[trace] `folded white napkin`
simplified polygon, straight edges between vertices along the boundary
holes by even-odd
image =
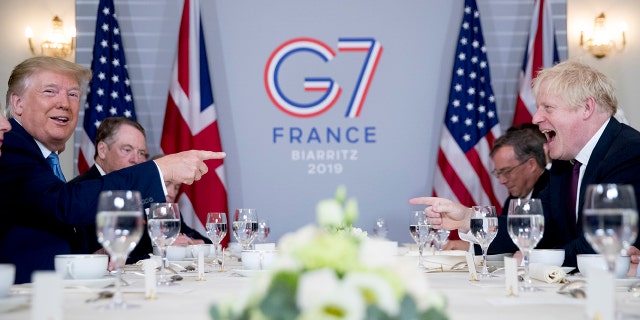
[[[549,283],[559,283],[566,277],[566,273],[561,267],[536,263],[531,263],[529,266],[529,274],[531,278]]]

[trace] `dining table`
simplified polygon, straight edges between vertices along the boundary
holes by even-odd
[[[210,266],[201,279],[197,272],[180,269],[190,262],[180,262],[179,266],[170,269],[183,278],[170,286],[158,286],[156,294],[151,298],[145,297],[145,280],[140,265],[126,265],[122,275],[123,283],[122,290],[126,303],[135,307],[124,310],[103,310],[103,306],[109,303],[109,299],[99,299],[99,293],[105,290],[114,290],[108,287],[117,279],[110,273],[100,280],[74,281],[63,280],[62,319],[76,320],[127,319],[177,319],[200,320],[211,319],[210,312],[211,305],[233,303],[247,295],[260,277],[269,270],[245,270],[238,258],[230,256],[225,258],[224,271],[214,265]],[[504,274],[495,267],[494,278],[474,280],[467,270],[443,267],[438,270],[424,268],[423,285],[443,295],[447,302],[446,312],[449,319],[495,320],[500,319],[538,320],[547,319],[587,319],[585,305],[588,300],[557,293],[562,283],[551,283],[533,280],[533,284],[539,291],[509,293],[505,288]],[[33,283],[12,285],[9,296],[0,299],[0,319],[7,320],[31,319]],[[616,282],[616,308],[620,319],[640,319],[640,298],[627,290],[633,279],[624,279]],[[416,263],[417,256],[402,256],[398,263]],[[567,276],[568,282],[580,279],[580,274]]]

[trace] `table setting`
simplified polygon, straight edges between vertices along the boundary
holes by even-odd
[[[527,217],[510,222],[510,234],[526,251],[527,261],[521,264],[510,254],[486,255],[474,256],[473,251],[439,250],[437,234],[419,214],[411,212],[408,230],[416,243],[401,244],[387,239],[387,234],[378,230],[372,235],[354,225],[358,215],[356,202],[346,197],[345,190],[338,188],[335,198],[320,201],[316,208],[316,223],[285,234],[278,242],[267,242],[268,231],[258,231],[260,222],[255,210],[238,210],[232,220],[232,231],[237,241],[224,248],[218,245],[228,227],[219,214],[211,214],[207,228],[214,245],[198,245],[172,250],[171,237],[180,230],[145,230],[153,233],[161,252],[135,264],[119,265],[107,272],[107,256],[61,255],[55,271],[34,272],[34,282],[14,285],[12,265],[0,265],[0,319],[169,319],[187,317],[191,320],[274,318],[285,315],[310,319],[323,318],[327,310],[340,315],[337,319],[502,319],[516,316],[520,319],[640,319],[640,279],[618,271],[628,267],[628,257],[614,259],[613,270],[604,254],[578,257],[580,272],[563,266],[564,250],[535,249],[535,240],[522,241],[528,225],[542,233],[543,226],[537,217],[531,217],[536,205],[514,204],[514,218]],[[135,241],[139,229],[137,217],[118,227],[113,210],[109,209],[110,218],[98,222],[98,237],[106,248],[115,248],[111,235],[124,228],[133,228],[132,237],[122,241]],[[496,223],[492,210],[478,208],[473,230],[475,241],[491,244]],[[125,254],[126,246],[121,251],[107,250],[110,256]],[[138,201],[133,193],[118,196]],[[154,228],[163,224],[153,223]]]

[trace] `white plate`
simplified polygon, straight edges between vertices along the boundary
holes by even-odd
[[[261,274],[267,272],[266,270],[260,270],[240,269],[234,269],[233,272],[234,273],[244,277],[250,277]]]
[[[8,312],[8,311],[16,309],[24,306],[28,306],[29,304],[29,296],[21,295],[17,295],[19,296],[7,296],[3,298],[0,298],[0,313]]]
[[[567,274],[575,269],[575,267],[561,267],[562,270],[566,273],[567,273]]]
[[[98,288],[103,288],[115,283],[117,277],[105,277],[98,279],[66,279],[62,281],[64,287],[77,287]]]

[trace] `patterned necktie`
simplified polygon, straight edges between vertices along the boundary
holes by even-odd
[[[61,181],[66,182],[66,180],[61,169],[58,156],[56,153],[52,152],[47,158],[47,160],[52,168],[53,172]]]
[[[576,206],[578,190],[579,186],[578,186],[580,170],[581,163],[579,161],[575,160],[574,161],[573,168],[573,172],[571,182],[571,198],[570,198],[572,211],[571,214],[575,220],[572,221],[576,222],[577,221],[576,216]]]

